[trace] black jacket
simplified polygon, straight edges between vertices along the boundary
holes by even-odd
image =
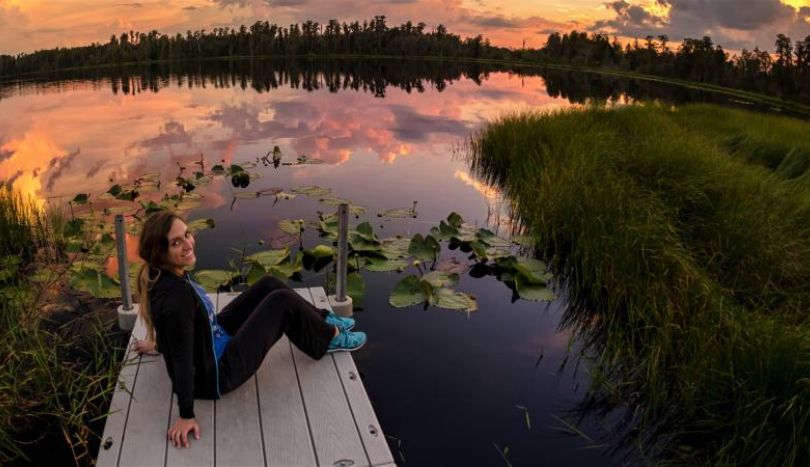
[[[164,270],[160,270],[159,277],[156,272],[150,275],[153,280],[158,277],[149,292],[150,312],[155,329],[157,345],[164,358],[168,372],[173,384],[173,391],[177,396],[180,418],[194,418],[193,406],[194,398],[216,399],[220,396],[217,385],[218,377],[210,322],[206,310],[191,284],[184,278]]]

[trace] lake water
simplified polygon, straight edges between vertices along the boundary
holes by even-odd
[[[580,75],[514,71],[470,65],[384,61],[283,64],[243,62],[109,71],[10,85],[0,88],[0,180],[50,203],[65,202],[78,193],[89,193],[94,200],[114,183],[124,185],[145,174],[161,173],[162,191],[173,190],[177,174],[189,175],[200,160],[207,166],[254,163],[278,145],[286,162],[294,163],[301,154],[325,163],[275,166],[260,163],[248,170],[258,176],[247,190],[284,189],[316,184],[367,209],[354,223],[370,221],[379,237],[425,233],[454,210],[469,223],[508,235],[512,227],[508,207],[497,191],[472,177],[459,146],[491,119],[512,111],[561,109],[590,100],[620,104],[634,100],[657,99],[675,103],[691,100],[723,100],[716,96],[660,85]],[[479,311],[468,313],[418,307],[395,309],[387,301],[395,283],[414,268],[401,273],[363,273],[367,287],[362,310],[357,312],[358,328],[369,333],[369,344],[353,355],[397,462],[414,465],[512,465],[593,465],[609,463],[605,449],[560,429],[583,397],[589,381],[586,366],[562,365],[569,353],[569,334],[557,328],[566,306],[560,301],[545,304],[513,299],[513,292],[493,277],[474,278],[465,273],[456,289],[476,295]],[[233,201],[236,190],[222,177],[197,190],[202,194],[201,205],[188,213],[189,219],[214,218],[217,227],[197,235],[199,269],[227,268],[235,247],[258,252],[277,237],[279,219],[316,219],[316,212],[334,209],[306,196],[277,201],[271,196]],[[411,207],[416,200],[417,218],[389,219],[376,216],[387,209]],[[324,275],[304,274],[306,285],[324,285]],[[442,258],[456,257],[466,262],[466,255],[444,247]],[[307,230],[303,246],[315,246],[317,235]],[[581,430],[598,438],[597,427],[585,423]],[[143,193],[141,199],[156,199],[160,193]]]

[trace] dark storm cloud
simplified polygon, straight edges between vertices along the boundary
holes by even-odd
[[[70,167],[73,161],[80,153],[80,148],[77,148],[75,151],[68,154],[63,157],[57,157],[51,160],[48,167],[53,170],[50,175],[46,184],[46,190],[49,191],[53,188],[54,183],[61,177],[64,170]]]
[[[437,133],[442,133],[454,135],[462,137],[468,134],[470,130],[467,125],[455,119],[438,116],[418,114],[413,108],[400,105],[393,105],[389,107],[395,118],[395,126],[391,129],[401,140],[414,142],[427,140],[429,135]]]
[[[730,48],[752,47],[756,45],[765,46],[772,44],[774,35],[780,32],[801,36],[810,33],[810,26],[802,18],[806,7],[796,9],[777,0],[656,0],[657,5],[669,7],[667,16],[659,16],[639,5],[626,0],[613,0],[603,5],[615,14],[611,19],[597,21],[589,28],[595,31],[608,30],[617,34],[632,37],[666,34],[673,38],[700,37],[709,35],[718,43]]]

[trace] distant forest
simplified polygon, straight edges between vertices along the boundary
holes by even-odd
[[[709,37],[698,39],[688,38],[675,47],[671,47],[667,36],[650,36],[625,45],[603,33],[572,32],[567,34],[553,33],[541,49],[510,49],[494,46],[480,35],[473,38],[463,38],[450,32],[441,24],[427,31],[425,23],[407,23],[389,28],[385,16],[375,16],[371,21],[344,23],[332,20],[325,24],[309,21],[284,27],[265,21],[258,21],[249,27],[205,29],[172,36],[153,31],[148,33],[130,32],[111,36],[107,43],[95,43],[85,46],[44,50],[16,55],[0,55],[0,77],[11,78],[34,74],[45,74],[68,68],[192,59],[267,56],[353,55],[490,59],[546,64],[563,64],[628,71],[736,88],[780,97],[810,104],[810,37],[794,42],[782,33],[776,37],[774,54],[756,48],[751,51],[743,49],[740,55],[730,55]]]

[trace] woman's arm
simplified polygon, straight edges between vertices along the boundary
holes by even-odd
[[[131,345],[131,349],[136,352],[140,355],[155,355],[159,354],[157,347],[157,342],[148,340],[135,339]]]
[[[194,399],[194,338],[195,302],[191,287],[178,284],[170,293],[163,305],[166,313],[165,328],[167,339],[163,339],[169,347],[168,352],[171,357],[171,362],[166,362],[172,365],[174,390],[178,400],[179,416],[184,419],[194,419],[193,407]]]

